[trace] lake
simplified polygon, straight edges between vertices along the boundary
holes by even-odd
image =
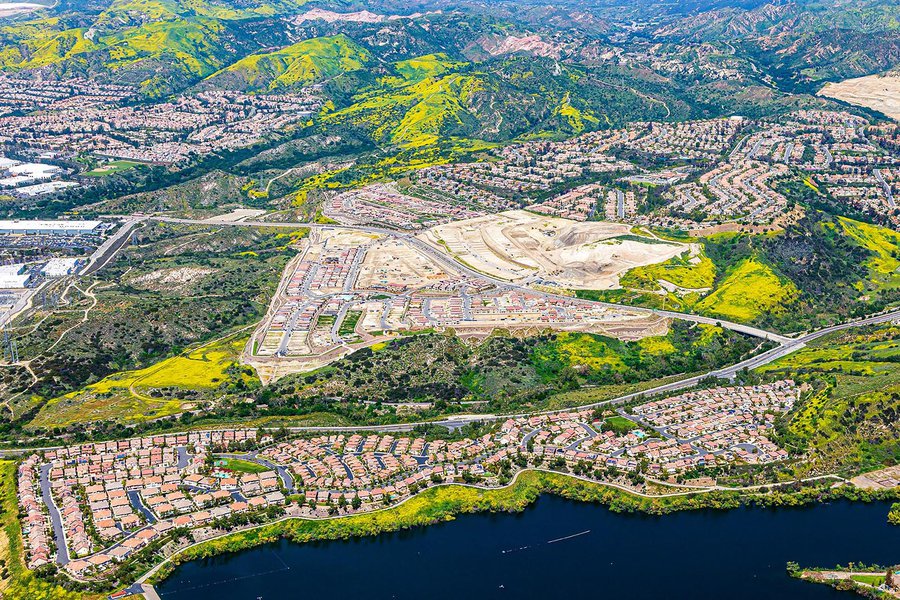
[[[615,514],[600,506],[545,496],[523,513],[462,515],[456,521],[414,530],[348,541],[295,544],[284,540],[246,551],[182,565],[156,588],[162,599],[275,600],[290,598],[542,598],[650,598],[807,599],[848,598],[848,594],[790,578],[784,568],[791,559],[805,566],[832,566],[853,561],[884,564],[900,562],[900,528],[886,524],[889,502],[865,504],[844,501],[802,508],[683,512],[659,517]]]

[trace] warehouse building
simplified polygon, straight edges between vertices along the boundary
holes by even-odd
[[[0,265],[0,289],[24,288],[30,278],[30,274],[27,270],[25,264],[14,264],[10,265]]]
[[[72,221],[58,220],[54,221],[42,220],[0,220],[0,234],[41,235],[72,235],[101,234],[103,222],[90,220]]]
[[[48,278],[57,278],[66,276],[74,273],[80,260],[76,258],[53,258],[46,263],[41,270],[41,274]]]

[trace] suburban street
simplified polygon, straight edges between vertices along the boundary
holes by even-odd
[[[280,466],[258,457],[255,452],[250,452],[245,454],[231,453],[218,454],[217,456],[232,459],[249,461],[266,467],[277,472],[286,490],[292,494],[296,491],[293,478],[285,467]]]
[[[60,565],[66,565],[70,560],[69,551],[67,545],[61,516],[54,500],[52,496],[50,483],[49,479],[50,465],[44,465],[40,471],[40,483],[42,499],[48,508],[52,526],[54,540],[58,550],[56,562]]]

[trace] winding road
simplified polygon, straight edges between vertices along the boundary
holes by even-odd
[[[607,406],[621,405],[642,396],[648,397],[693,387],[705,378],[712,377],[730,379],[745,368],[749,370],[768,364],[804,347],[809,342],[831,333],[857,327],[883,323],[900,319],[900,309],[849,322],[831,326],[811,332],[797,338],[786,338],[790,340],[780,346],[724,368],[605,400],[566,408],[515,414],[475,414],[459,415],[436,421],[423,421],[382,425],[302,426],[285,428],[293,432],[405,432],[424,425],[438,425],[454,430],[474,422],[492,422],[521,417],[544,414],[553,414]],[[32,452],[57,449],[61,446],[24,448],[0,449],[0,457],[13,457]]]
[[[609,399],[583,405],[539,412],[497,415],[493,414],[479,414],[459,415],[436,421],[424,421],[385,425],[304,426],[287,428],[293,432],[374,431],[391,432],[405,432],[422,425],[439,425],[454,430],[474,422],[496,421],[536,414],[549,414],[623,404],[642,396],[647,397],[689,388],[709,377],[732,379],[743,369],[751,370],[770,363],[802,348],[808,343],[830,333],[851,328],[900,320],[900,309],[874,315],[861,319],[827,327],[795,337],[790,337],[753,327],[706,317],[670,311],[646,309],[601,302],[594,303],[623,310],[643,312],[701,323],[717,324],[723,327],[763,339],[777,342],[779,346],[724,368]],[[326,228],[359,230],[396,237],[409,241],[436,259],[455,268],[509,289],[521,289],[551,297],[568,298],[495,279],[473,271],[412,235],[378,227],[354,226],[297,222],[265,222],[261,221],[215,222],[165,217],[150,217],[159,221],[197,225],[207,225],[325,229]],[[0,449],[0,456],[16,456],[24,453],[49,448],[19,448],[15,449]]]

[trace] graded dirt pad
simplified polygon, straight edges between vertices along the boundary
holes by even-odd
[[[264,210],[258,209],[236,208],[229,213],[215,216],[206,219],[206,222],[211,223],[228,223],[239,222],[250,219],[255,219],[260,217],[267,212]]]
[[[850,480],[856,487],[863,489],[889,489],[897,486],[900,481],[900,466],[896,465],[887,468],[856,476]]]
[[[380,289],[393,291],[419,288],[450,279],[450,277],[438,263],[402,241],[395,239],[387,238],[373,245],[367,252],[358,277],[356,287],[362,289]]]
[[[900,76],[895,75],[889,76],[872,75],[863,77],[845,80],[837,83],[827,83],[817,94],[844,101],[848,103],[873,109],[879,111],[895,120],[900,122]]]
[[[333,229],[329,228],[323,230],[321,234],[324,245],[328,248],[337,248],[365,246],[382,237],[378,234],[369,232],[346,229]]]
[[[312,231],[305,248],[285,269],[281,283],[264,320],[245,349],[242,361],[255,367],[264,383],[288,374],[318,369],[356,350],[394,338],[395,332],[440,331],[452,330],[462,337],[485,337],[495,330],[538,333],[549,330],[589,332],[630,340],[667,333],[668,319],[645,311],[607,307],[579,300],[548,296],[537,290],[510,290],[446,264],[407,240],[353,229],[322,228]],[[618,280],[617,273],[636,265],[663,261],[692,247],[632,234],[627,226],[603,223],[581,223],[517,211],[464,224],[461,228],[448,227],[446,233],[460,253],[467,252],[466,261],[479,262],[482,268],[538,275],[568,285],[600,286]],[[349,333],[344,325],[350,314],[356,314]]]
[[[619,276],[634,267],[663,262],[688,250],[689,245],[634,235],[628,225],[604,222],[578,222],[516,210],[437,226],[420,236],[436,247],[448,252],[464,264],[487,275],[515,282],[540,278],[550,280],[561,286],[576,289],[614,289],[619,287]]]

